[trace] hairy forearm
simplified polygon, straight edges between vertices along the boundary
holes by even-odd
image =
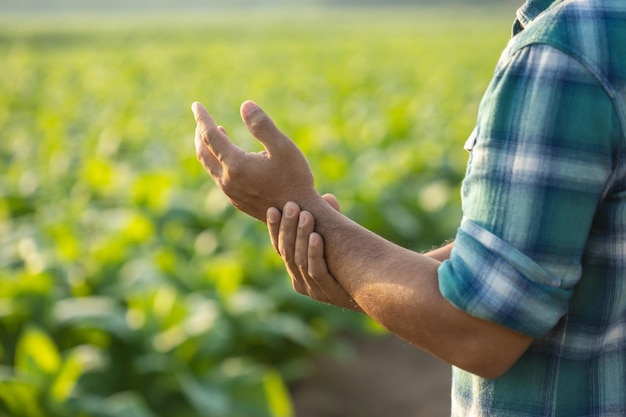
[[[392,332],[424,350],[452,364],[486,377],[497,376],[509,367],[529,345],[531,339],[492,323],[475,318],[455,308],[441,295],[438,285],[438,268],[441,262],[449,257],[453,247],[452,243],[423,255],[398,246],[358,225],[323,202],[316,202],[305,208],[316,218],[316,230],[324,239],[326,260],[332,274],[365,312]]]
[[[440,247],[435,249],[434,249],[424,254],[424,255],[436,260],[442,262],[450,258],[452,247],[453,249],[454,243],[450,242]]]

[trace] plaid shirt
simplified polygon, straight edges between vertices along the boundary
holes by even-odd
[[[472,152],[463,186],[463,218],[450,259],[439,269],[440,291],[451,303],[472,315],[491,321],[536,338],[530,348],[504,376],[489,381],[454,368],[452,404],[453,416],[626,416],[626,68],[626,0],[529,0],[518,12],[514,35],[502,55],[479,110],[477,126],[465,147]]]

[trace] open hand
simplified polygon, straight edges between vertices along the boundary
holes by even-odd
[[[320,197],[314,188],[313,176],[307,161],[297,145],[280,131],[267,114],[251,101],[245,101],[241,107],[241,117],[251,134],[264,145],[265,150],[257,153],[246,152],[237,146],[230,140],[223,127],[217,126],[205,108],[197,102],[191,106],[197,124],[195,138],[196,155],[199,161],[236,208],[260,220],[265,222],[267,209],[271,207],[282,207],[289,200],[301,205]]]

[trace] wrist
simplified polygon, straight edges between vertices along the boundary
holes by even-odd
[[[309,212],[313,215],[316,221],[320,220],[325,217],[324,214],[328,211],[337,211],[316,191],[306,198],[303,199],[299,204],[300,208]]]

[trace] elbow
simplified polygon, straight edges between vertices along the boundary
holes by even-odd
[[[496,379],[502,376],[512,367],[514,363],[477,363],[473,362],[471,363],[460,363],[455,366],[468,372],[478,376],[485,379]]]
[[[457,356],[454,360],[450,361],[452,365],[485,379],[496,379],[507,373],[514,365],[524,353],[532,341],[532,338],[525,337],[516,344],[502,346],[481,344],[472,349],[466,350]]]

